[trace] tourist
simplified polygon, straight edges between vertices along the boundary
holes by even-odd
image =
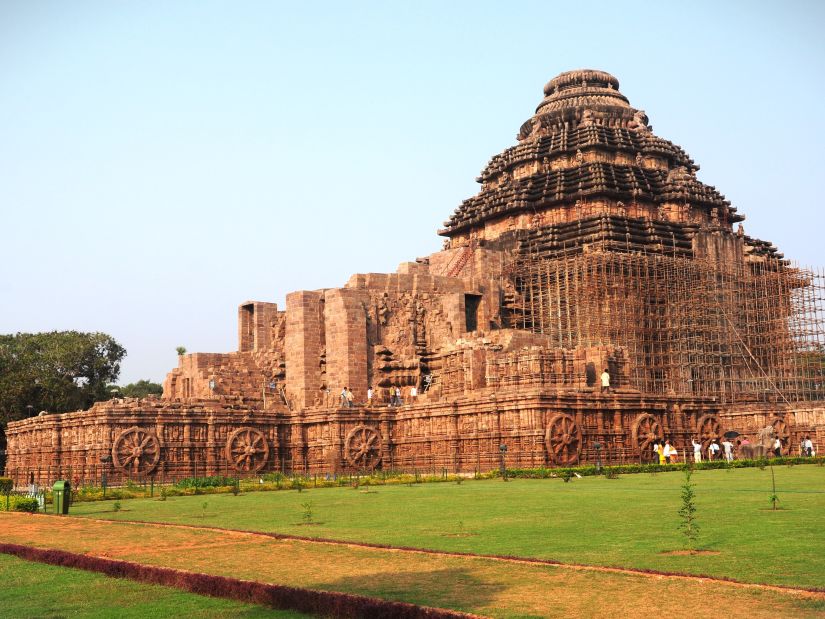
[[[348,387],[344,386],[340,394],[340,404],[342,408],[344,408],[348,406],[347,394],[347,388]]]
[[[611,379],[609,371],[606,367],[600,376],[601,382],[601,392],[609,392],[610,388],[610,383]]]
[[[652,448],[654,455],[653,459],[653,463],[659,463],[661,460],[661,455],[660,453],[661,447],[658,439],[654,439],[652,444]]]
[[[719,453],[721,450],[718,439],[713,439],[708,448],[708,458],[710,461],[717,460],[719,456]]]
[[[733,459],[733,445],[727,437],[722,443],[722,447],[724,448],[725,459],[730,463]]]
[[[778,436],[774,441],[773,448],[773,452],[775,457],[781,457],[781,449],[782,445],[781,440]]]
[[[346,396],[347,406],[348,408],[352,408],[354,404],[354,396],[352,391],[348,388],[346,388]]]
[[[371,407],[372,406],[373,394],[373,387],[369,385],[367,392],[367,407]]]
[[[701,450],[703,445],[695,439],[691,439],[694,455],[694,462],[699,464],[702,460]]]
[[[671,462],[671,458],[672,448],[669,439],[666,439],[663,451],[664,459],[665,463],[668,464]]]
[[[671,445],[670,456],[670,463],[674,464],[678,462],[678,452],[676,448],[674,443],[674,445]]]
[[[813,444],[811,440],[809,435],[806,435],[803,444],[803,455],[806,457],[813,457],[815,454],[813,448]]]
[[[395,399],[395,404],[396,406],[400,406],[403,404],[402,400],[402,396],[400,387],[396,386],[395,389],[394,393]]]
[[[414,385],[410,387],[409,395],[411,404],[415,404],[417,396],[417,389],[415,385]]]

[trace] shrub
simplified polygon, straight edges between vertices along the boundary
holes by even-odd
[[[199,477],[187,478],[180,480],[174,484],[175,487],[180,488],[195,488],[218,487],[227,487],[235,485],[236,481],[234,478],[225,476],[210,476],[206,477]]]
[[[39,504],[36,498],[12,494],[8,496],[8,511],[27,512],[33,513],[38,512]],[[5,497],[0,503],[0,511],[6,511],[7,501],[6,503]]]
[[[691,483],[691,478],[693,471],[689,466],[684,468],[685,479],[681,488],[682,507],[677,511],[682,520],[679,527],[685,535],[687,544],[689,550],[695,550],[696,543],[698,536],[699,527],[696,521],[696,510],[694,484]]]
[[[305,524],[313,524],[313,505],[312,501],[308,501],[300,504],[303,509],[302,518]]]
[[[119,512],[121,510],[122,506],[120,502],[121,501],[115,501],[113,504],[113,509],[115,512]]]

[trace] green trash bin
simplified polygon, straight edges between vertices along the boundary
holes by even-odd
[[[71,490],[69,481],[65,480],[57,480],[53,486],[53,501],[55,513],[59,515],[65,515],[69,513],[70,494]]]

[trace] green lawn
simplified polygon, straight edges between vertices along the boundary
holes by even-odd
[[[112,502],[82,503],[72,507],[72,514],[103,518],[147,520],[263,531],[438,549],[547,558],[576,563],[610,565],[726,576],[747,581],[825,588],[825,468],[816,466],[782,467],[775,468],[781,511],[770,511],[771,472],[759,468],[694,472],[697,496],[700,548],[719,553],[710,555],[671,555],[663,553],[684,548],[684,538],[678,530],[682,473],[623,475],[619,479],[583,478],[566,483],[556,480],[467,481],[462,484],[447,483],[246,493],[236,497],[226,494],[122,501],[123,510],[115,514]],[[302,525],[303,503],[311,501],[314,525]]]
[[[142,619],[176,617],[209,618],[306,617],[301,614],[274,610],[258,606],[192,594],[165,587],[138,583],[74,569],[34,563],[6,555],[0,555],[0,615],[10,618],[63,618],[69,616],[83,618],[129,618]]]

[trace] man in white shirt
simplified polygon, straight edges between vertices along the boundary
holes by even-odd
[[[781,447],[782,447],[780,438],[778,436],[774,441],[773,448],[773,452],[775,457],[781,457]]]
[[[694,455],[694,462],[700,463],[702,459],[701,456],[701,452],[702,444],[695,439],[692,439],[691,443],[692,443]]]
[[[721,443],[724,450],[725,457],[728,462],[733,461],[733,444],[727,439]]]
[[[610,391],[610,376],[609,371],[606,367],[600,377],[601,383],[601,392]]]
[[[718,440],[714,439],[711,443],[708,448],[708,456],[710,461],[717,460],[718,454],[721,449],[720,444],[719,446]]]

